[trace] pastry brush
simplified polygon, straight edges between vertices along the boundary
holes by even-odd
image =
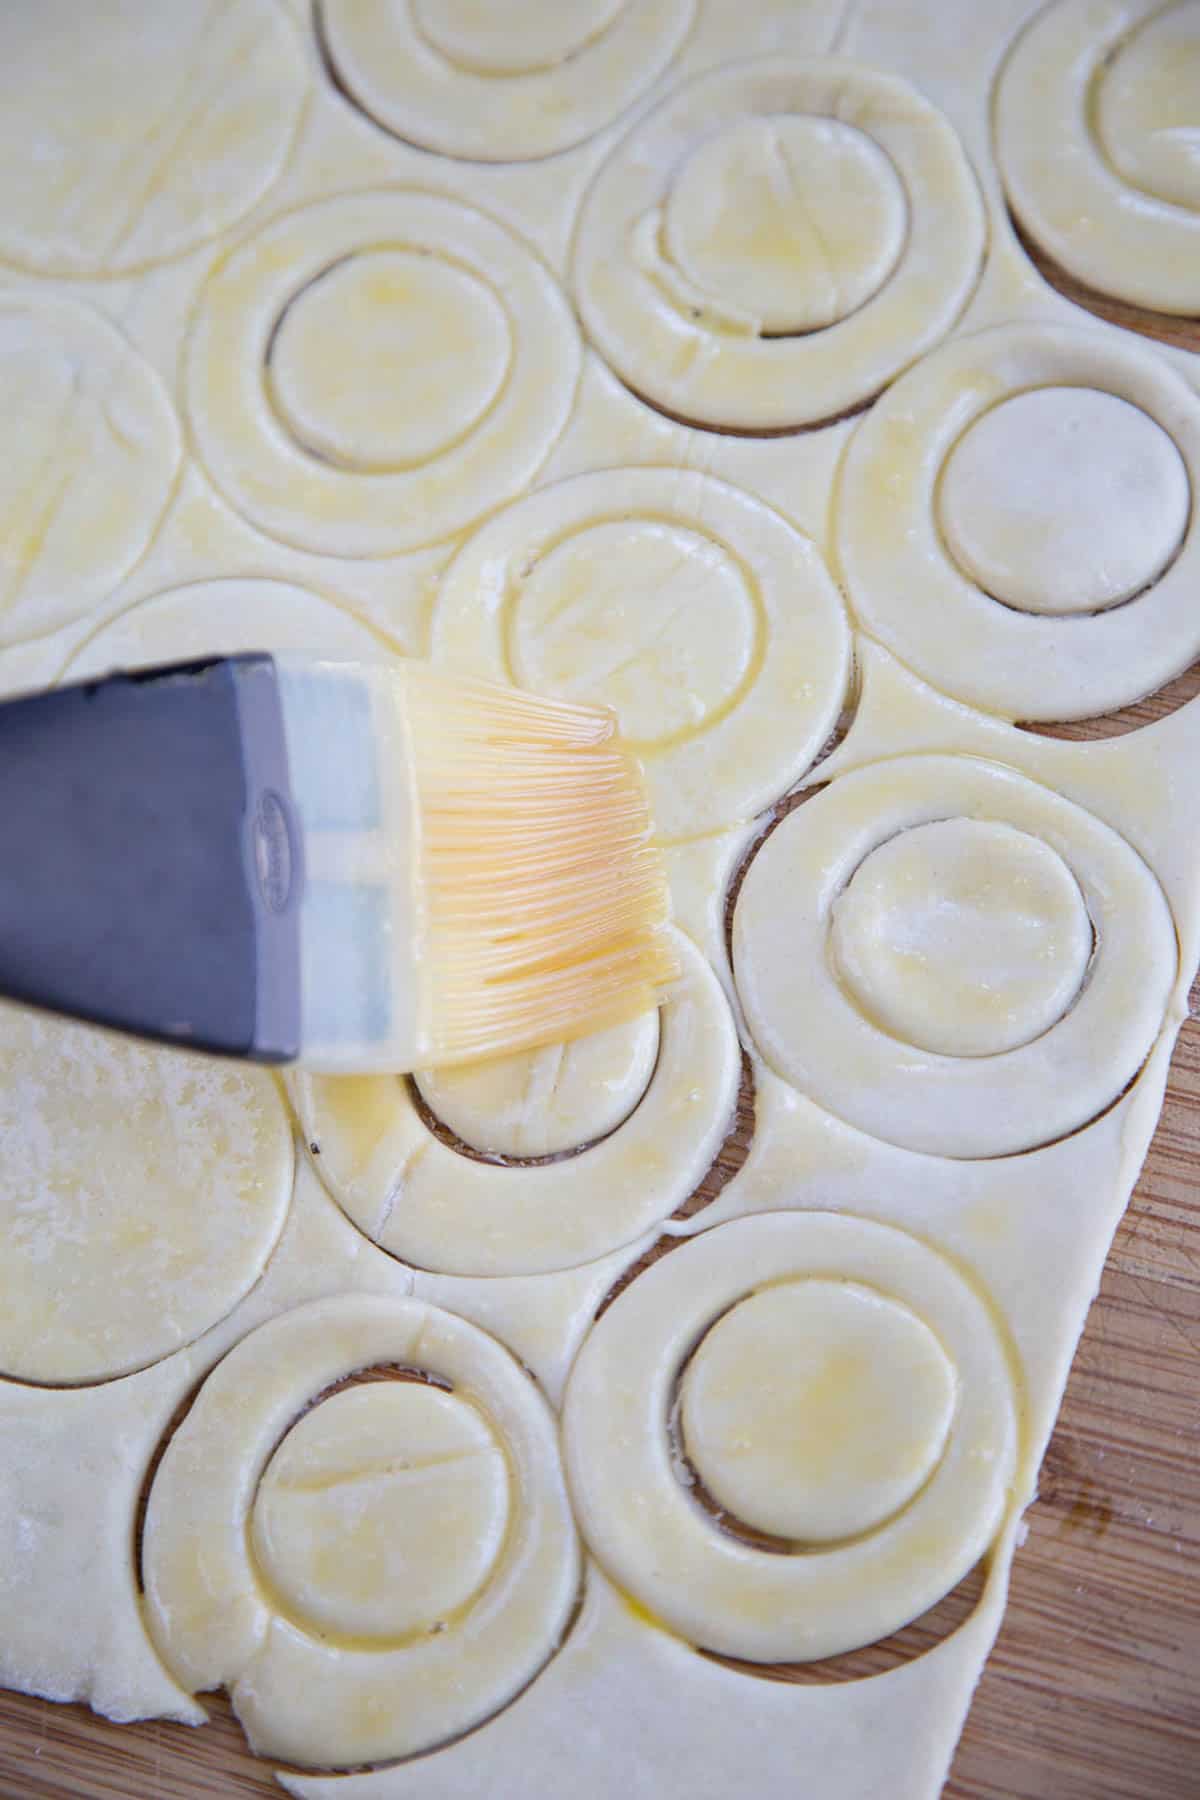
[[[649,1007],[675,972],[663,862],[654,846],[640,765],[619,745],[609,713],[449,676],[420,663],[372,664],[254,653],[121,673],[0,703],[0,994],[139,1035],[231,1056],[329,1071],[402,1071],[469,1060],[578,1035]]]

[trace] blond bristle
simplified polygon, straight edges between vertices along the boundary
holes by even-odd
[[[423,668],[410,684],[407,712],[417,799],[423,918],[431,1000],[430,1030],[437,1062],[460,1062],[578,1036],[648,1010],[679,971],[669,928],[669,900],[662,856],[651,844],[652,825],[642,772],[635,758],[616,742],[613,717],[596,708],[540,699],[480,682],[458,682]]]

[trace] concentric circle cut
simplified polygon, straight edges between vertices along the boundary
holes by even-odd
[[[988,595],[1023,612],[1059,615],[1092,613],[1123,602],[1154,583],[1177,554],[1188,526],[1191,498],[1186,466],[1173,440],[1147,413],[1112,394],[1084,387],[1042,387],[1018,394],[986,412],[968,428],[947,457],[937,492],[938,522],[951,554],[964,574]]]
[[[478,425],[492,407],[506,378],[511,356],[511,327],[500,300],[482,280],[450,263],[413,251],[376,251],[348,258],[316,279],[289,304],[273,335],[267,369],[271,396],[283,423],[294,439],[336,467],[370,473],[417,467],[450,449]]]
[[[566,0],[509,8],[472,4],[465,0],[321,0],[319,13],[327,54],[341,86],[376,123],[396,136],[449,156],[494,163],[544,158],[584,141],[613,121],[651,87],[673,58],[692,22],[696,0]]]
[[[750,866],[738,897],[732,929],[737,988],[756,1044],[776,1073],[833,1113],[875,1136],[912,1149],[962,1158],[1001,1156],[1030,1149],[1080,1127],[1116,1098],[1136,1073],[1160,1031],[1177,970],[1177,938],[1166,899],[1148,867],[1121,837],[1081,808],[1009,769],[970,758],[926,755],[900,758],[843,776],[779,824]],[[978,992],[957,1020],[944,1001],[970,992],[957,930],[920,946],[928,959],[913,990],[883,960],[887,979],[870,987],[872,1001],[901,993],[901,1025],[960,1048],[957,1054],[922,1048],[881,1028],[848,992],[837,966],[835,908],[856,869],[866,871],[879,847],[945,820],[956,821],[954,881],[960,893],[986,889],[995,863],[994,832],[965,834],[966,823],[1006,828],[1037,841],[1049,854],[1033,865],[1052,897],[1061,884],[1060,861],[1079,889],[1096,942],[1086,981],[1067,1010],[1056,1017],[1083,950],[1078,907],[1063,896],[1050,902],[1051,934],[1067,952],[1067,975],[1051,960],[1039,971],[1020,932],[1008,927],[1009,953],[993,980],[1020,1002],[995,1018],[991,994]],[[1009,1049],[992,1049],[1046,1019],[1052,1020],[1038,1035]],[[891,880],[884,901],[896,900],[901,934],[907,900]],[[1002,876],[1011,885],[1017,870],[1010,839]]]
[[[464,1143],[480,1154],[525,1159],[568,1153],[606,1137],[626,1120],[641,1102],[655,1070],[660,1046],[660,1015],[657,1010],[570,1042],[466,1065],[420,1072],[414,1078],[420,1095],[435,1117]]]
[[[584,203],[576,236],[572,280],[586,331],[619,376],[650,402],[690,422],[737,431],[787,430],[827,420],[872,398],[951,328],[971,293],[984,255],[985,219],[975,181],[952,127],[916,91],[895,77],[844,61],[775,57],[700,77],[677,91],[635,126],[601,170]]]
[[[1010,52],[995,95],[996,154],[1010,206],[1027,235],[1076,279],[1103,294],[1163,313],[1189,316],[1200,313],[1200,176],[1193,146],[1200,127],[1200,11],[1187,0],[1165,7],[1157,0],[1060,0],[1037,14]]]
[[[316,1147],[315,1170],[350,1218],[381,1247],[421,1268],[454,1275],[530,1275],[575,1266],[630,1244],[687,1200],[711,1165],[733,1118],[740,1075],[740,1051],[728,1005],[713,972],[688,939],[676,935],[682,974],[659,1012],[657,1059],[639,1104],[634,1083],[650,1040],[624,1064],[619,1107],[628,1114],[595,1143],[607,1102],[591,1089],[588,1041],[584,1039],[577,1079],[569,1074],[567,1093],[580,1096],[578,1110],[553,1122],[551,1143],[578,1153],[550,1162],[501,1167],[461,1155],[431,1134],[401,1079],[296,1076],[292,1088],[307,1142]],[[463,1135],[468,1143],[512,1140],[521,1112],[504,1113],[531,1060],[521,1057],[512,1070],[477,1068]],[[424,1091],[434,1100],[447,1078],[438,1074]],[[479,1102],[499,1093],[500,1105],[492,1112]],[[610,1059],[601,1045],[600,1066]]]
[[[1003,1517],[1017,1457],[1017,1408],[1007,1356],[988,1305],[942,1256],[898,1230],[842,1214],[775,1212],[716,1227],[657,1261],[622,1292],[585,1339],[568,1382],[563,1413],[564,1455],[576,1512],[589,1546],[610,1576],[658,1618],[702,1649],[762,1663],[817,1660],[884,1637],[931,1606],[966,1574],[990,1543]],[[690,1490],[671,1437],[672,1394],[682,1372],[684,1441],[713,1481],[779,1538],[802,1526],[801,1537],[767,1549],[722,1528]],[[857,1402],[881,1410],[881,1437],[873,1447]],[[912,1376],[912,1411],[891,1408],[904,1369]],[[778,1355],[780,1329],[798,1359]]]
[[[868,854],[832,905],[830,942],[834,964],[844,986],[865,1017],[902,1042],[946,1056],[993,1056],[1028,1043],[1053,1026],[1077,999],[1093,949],[1093,929],[1079,886],[1063,858],[1041,839],[1002,823],[968,818],[938,820],[897,833]]]
[[[681,1385],[680,1426],[684,1448],[708,1492],[737,1521],[796,1544],[831,1543],[875,1529],[916,1495],[942,1456],[958,1398],[955,1372],[936,1336],[917,1316],[893,1299],[851,1282],[810,1279],[780,1282],[738,1303],[709,1330],[686,1368]]]
[[[104,1380],[150,1364],[192,1341],[232,1310],[260,1277],[284,1225],[292,1191],[293,1155],[289,1123],[275,1085],[265,1073],[164,1050],[8,1005],[0,1021],[0,1371],[30,1382],[72,1384]]]
[[[0,294],[0,405],[10,424],[0,476],[0,646],[40,636],[84,616],[106,596],[144,553],[166,506],[180,466],[182,447],[178,422],[158,377],[111,325],[92,310],[62,298],[13,292]]]
[[[1121,708],[1172,680],[1200,655],[1200,616],[1193,601],[1200,569],[1200,401],[1185,379],[1148,348],[1107,332],[1044,325],[995,327],[944,346],[896,384],[856,429],[845,458],[835,510],[838,551],[852,607],[863,626],[926,680],[957,698],[1012,719],[1042,721],[1086,718]],[[1041,496],[1033,499],[1022,467],[1045,475]],[[1055,507],[1047,535],[1030,528],[1030,520],[1045,520],[1049,494]],[[966,571],[972,564],[996,595]]]
[[[71,278],[124,274],[178,256],[236,223],[260,201],[282,174],[299,126],[309,83],[299,36],[284,9],[268,0],[239,0],[215,7],[206,0],[173,0],[168,8],[148,0],[90,0],[84,30],[76,0],[39,0],[38,5],[6,7],[0,29],[0,257],[26,268]]]
[[[185,391],[200,454],[217,486],[251,522],[284,541],[321,554],[361,557],[394,555],[451,536],[522,489],[544,461],[570,413],[580,364],[580,345],[570,309],[548,270],[503,228],[457,201],[408,189],[337,197],[278,219],[219,266],[203,293],[186,346]]]
[[[756,498],[711,477],[676,469],[628,469],[579,475],[532,494],[488,522],[459,552],[443,577],[431,627],[434,658],[488,678],[613,706],[645,763],[658,833],[666,840],[683,840],[752,817],[803,775],[836,723],[849,674],[849,634],[837,589],[814,545]]]
[[[160,1656],[189,1692],[226,1685],[253,1749],[295,1764],[339,1768],[416,1754],[484,1721],[521,1691],[557,1648],[578,1593],[579,1550],[559,1462],[554,1416],[515,1358],[479,1328],[423,1302],[344,1296],[297,1308],[251,1333],[214,1369],[164,1453],[149,1492],[142,1549],[147,1621]],[[392,1365],[428,1376],[441,1386],[399,1398],[401,1384],[375,1383],[338,1392],[306,1411],[327,1389],[360,1371]]]
[[[428,1383],[379,1381],[339,1391],[302,1416],[284,1437],[262,1474],[251,1512],[251,1544],[260,1572],[299,1628],[317,1635],[385,1642],[441,1630],[474,1599],[497,1565],[510,1515],[510,1483],[503,1449],[485,1417],[469,1403]]]

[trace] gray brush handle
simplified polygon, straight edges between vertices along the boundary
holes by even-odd
[[[0,703],[0,993],[14,999],[157,1039],[228,1055],[273,1062],[295,1059],[300,1047],[300,902],[303,885],[302,841],[292,795],[275,667],[267,655],[250,655],[112,676]]]

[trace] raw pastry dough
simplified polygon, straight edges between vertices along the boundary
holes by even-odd
[[[1144,1061],[1162,1028],[1179,967],[1175,926],[1161,888],[1146,864],[1117,833],[1061,796],[1006,767],[973,757],[902,756],[842,777],[783,820],[752,861],[738,895],[733,927],[733,956],[738,992],[754,1042],[776,1072],[833,1113],[889,1142],[952,1157],[998,1156],[1025,1150],[1080,1127],[1119,1095]],[[1015,891],[1028,879],[1030,857],[1022,833],[1048,848],[1040,868],[1060,889],[1072,878],[1082,893],[1096,944],[1085,985],[1078,989],[1085,922],[1061,899],[1044,914],[1067,958],[1067,980],[1051,960],[1030,971],[1026,947],[1015,932],[990,943],[1002,1002],[984,978],[972,983],[961,964],[962,923],[929,946],[929,959],[911,988],[893,953],[852,963],[850,993],[829,946],[864,933],[833,930],[833,915],[843,889],[869,873],[880,846],[893,842],[891,883],[898,857],[938,887],[922,904],[951,915],[992,881]],[[940,860],[908,840],[935,821],[954,821],[953,860]],[[941,1038],[946,1054],[888,1034],[874,1019],[881,1011],[890,1027],[916,1025],[921,1042]],[[940,991],[943,953],[950,987],[965,1009],[948,1029],[947,995]],[[1009,826],[1012,833],[967,831],[969,821]]]
[[[464,1066],[418,1072],[414,1083],[430,1111],[464,1143],[482,1154],[527,1160],[580,1150],[611,1134],[640,1104],[657,1065],[661,1039],[659,1013],[654,1011],[575,1041]]]
[[[93,310],[50,294],[0,293],[0,406],[10,425],[0,477],[0,646],[43,634],[84,615],[111,590],[145,551],[168,501],[181,461],[181,436],[174,412],[158,377],[112,326]],[[12,172],[28,166],[27,146],[19,156],[0,157],[0,170]],[[0,193],[0,221],[6,217]]]
[[[487,523],[460,551],[443,577],[432,626],[432,653],[455,667],[551,693],[611,705],[647,769],[657,829],[664,840],[682,840],[753,816],[802,776],[836,724],[849,673],[849,635],[837,589],[816,547],[750,494],[703,475],[678,469],[622,469],[579,476],[530,495]]]
[[[337,77],[370,118],[394,134],[450,156],[496,162],[545,157],[590,137],[636,101],[667,67],[691,25],[696,0],[529,0],[517,9],[498,9],[486,0],[319,0],[324,40]]]
[[[168,8],[149,0],[91,0],[84,14],[75,0],[41,0],[7,9],[0,72],[0,256],[21,266],[68,277],[113,275],[167,260],[218,234],[244,216],[278,180],[296,136],[309,84],[297,30],[272,0],[239,0],[216,6],[209,0],[173,0]]]
[[[685,937],[678,937],[683,974],[661,1008],[661,1040],[653,1075],[636,1110],[598,1142],[591,1142],[609,1096],[584,1099],[575,1128],[583,1142],[572,1157],[549,1163],[497,1167],[461,1155],[434,1137],[419,1116],[404,1079],[297,1076],[292,1089],[317,1172],[346,1212],[376,1243],[419,1267],[451,1274],[516,1275],[573,1267],[630,1244],[687,1200],[713,1161],[733,1118],[740,1072],[737,1038],[725,999],[710,968]],[[502,1102],[530,1065],[521,1057],[512,1076],[502,1066],[477,1073],[472,1136],[493,1135],[481,1106],[489,1091]],[[581,1072],[597,1053],[588,1045]]]
[[[1200,18],[1188,0],[1163,7],[1160,0],[1057,0],[1036,17],[1017,42],[1001,75],[996,98],[996,155],[1010,205],[1026,232],[1076,278],[1101,292],[1166,314],[1200,314],[1200,171],[1193,144],[1200,125]]]
[[[776,57],[703,76],[678,91],[637,124],[605,164],[584,201],[576,237],[572,279],[585,328],[622,380],[657,406],[699,424],[746,431],[791,429],[835,416],[868,400],[951,328],[977,281],[984,248],[984,215],[975,181],[951,126],[914,89],[893,77],[845,61]]]
[[[0,1371],[26,1380],[51,1383],[97,1381],[147,1365],[194,1339],[235,1306],[261,1275],[286,1218],[293,1177],[292,1137],[274,1080],[264,1073],[147,1046],[7,1005],[0,1016]]]
[[[759,1662],[818,1659],[884,1636],[933,1604],[968,1572],[1001,1526],[1018,1453],[1018,1403],[1005,1347],[984,1300],[940,1255],[904,1233],[853,1217],[819,1212],[774,1215],[723,1225],[661,1259],[620,1295],[586,1339],[568,1383],[563,1412],[564,1456],[581,1530],[606,1571],[655,1616],[700,1647]],[[697,1503],[673,1438],[673,1389],[682,1374],[683,1440],[732,1497],[748,1500],[755,1526],[800,1525],[800,1540],[763,1548],[724,1528]],[[906,1365],[913,1380],[910,1410],[888,1417],[883,1439],[871,1444],[871,1418],[894,1397],[897,1372]]]
[[[1108,331],[1043,325],[994,327],[944,346],[893,387],[856,430],[845,458],[837,501],[837,549],[852,606],[861,623],[929,681],[966,702],[1021,720],[1075,719],[1117,709],[1166,683],[1200,655],[1200,616],[1194,603],[1200,558],[1200,397],[1151,350]],[[1111,574],[1091,550],[1070,568],[1046,557],[1037,539],[1027,554],[1028,519],[1012,502],[1024,485],[1014,467],[1043,457],[1047,415],[1059,423],[1079,416],[1112,434],[1107,444],[1089,447],[1089,461],[1118,472],[1119,485],[1095,545],[1117,547]],[[971,475],[972,442],[984,432],[980,460],[992,469],[999,443],[1007,467],[990,497]],[[956,552],[1009,590],[993,599],[955,560]],[[1130,604],[1083,612],[1111,595],[1151,582]],[[1079,543],[1073,523],[1056,523],[1057,545],[1066,552]],[[1085,391],[1064,410],[1059,395],[1067,388]],[[1068,499],[1078,491],[1065,469],[1054,482],[1066,481]],[[1156,566],[1178,545],[1173,558],[1155,579]],[[1080,531],[1097,502],[1090,491]]]
[[[142,1554],[148,1624],[162,1658],[190,1691],[226,1685],[253,1748],[295,1763],[334,1767],[412,1755],[475,1726],[522,1689],[555,1650],[577,1598],[581,1570],[577,1541],[560,1469],[554,1417],[515,1358],[475,1326],[420,1301],[345,1295],[296,1309],[250,1334],[215,1368],[167,1448],[149,1493]],[[349,1390],[322,1401],[325,1388],[378,1364],[417,1370],[451,1390],[442,1403]],[[410,1558],[416,1574],[395,1596],[379,1589],[380,1578]],[[483,1544],[469,1540],[471,1519],[489,1524]]]
[[[571,311],[547,269],[503,228],[458,201],[398,188],[321,202],[275,221],[219,265],[205,290],[186,347],[185,389],[198,449],[218,489],[256,525],[287,542],[320,553],[353,557],[390,555],[450,536],[515,494],[532,479],[568,419],[581,353]]]
[[[1085,387],[1039,387],[1000,401],[969,427],[947,456],[937,492],[938,522],[952,556],[966,576],[988,595],[1021,611],[1056,615],[1092,613],[1128,600],[1159,579],[1178,551],[1190,522],[1191,494],[1186,466],[1173,440],[1147,413],[1112,394]]]

